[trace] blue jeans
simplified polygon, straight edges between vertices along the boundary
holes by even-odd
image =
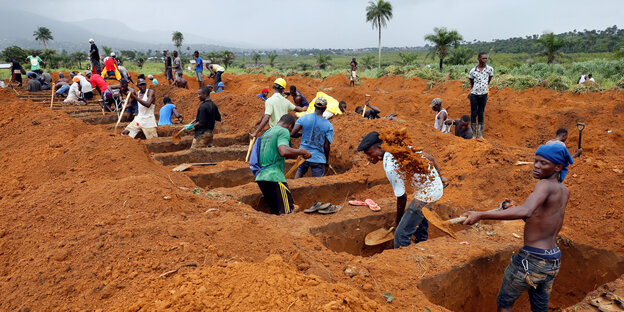
[[[394,239],[394,248],[399,248],[411,245],[412,235],[415,236],[414,242],[416,243],[428,240],[428,222],[422,213],[421,209],[428,203],[420,201],[414,199],[410,203],[407,209],[404,213],[396,229]]]
[[[476,124],[478,118],[479,125],[484,123],[484,111],[488,98],[488,94],[478,95],[472,94],[470,95],[471,115],[471,124]]]
[[[60,87],[56,92],[57,96],[58,95],[69,93],[68,92],[70,88],[70,85],[64,85]]]
[[[554,281],[560,267],[560,260],[546,260],[532,255],[522,250],[519,253],[514,255],[511,262],[505,271],[503,281],[497,299],[497,305],[501,308],[511,308],[515,302],[524,292],[528,291],[531,306],[531,310],[535,312],[548,311],[548,307],[549,299]],[[527,277],[531,281],[533,285],[529,284]]]
[[[326,164],[322,163],[317,163],[305,161],[305,162],[298,167],[297,172],[298,176],[304,176],[307,172],[309,167],[310,168],[311,168],[312,177],[323,177],[325,174],[325,168]]]

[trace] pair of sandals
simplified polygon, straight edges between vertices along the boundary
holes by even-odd
[[[309,208],[304,210],[305,213],[312,213],[317,212],[321,214],[332,214],[340,211],[341,210],[341,206],[337,205],[333,205],[330,203],[325,203],[317,202]]]
[[[592,299],[590,302],[591,305],[595,307],[602,312],[613,312],[624,311],[624,299],[621,297],[611,292],[607,292],[596,298]]]
[[[358,200],[350,200],[349,203],[350,205],[355,206],[368,206],[371,210],[376,212],[381,210],[381,207],[371,199],[367,199],[363,202]]]

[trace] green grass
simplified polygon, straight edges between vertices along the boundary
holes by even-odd
[[[520,90],[536,86],[542,86],[559,91],[586,92],[616,88],[620,89],[624,88],[624,59],[616,59],[614,53],[578,53],[565,55],[557,60],[557,64],[546,64],[546,58],[522,53],[491,53],[488,63],[496,69],[492,87],[504,88],[509,87]],[[438,60],[425,57],[428,51],[415,51],[416,59],[410,65],[401,65],[401,58],[398,52],[387,52],[382,54],[382,69],[376,69],[376,53],[356,53],[352,55],[331,55],[330,67],[321,70],[316,68],[316,57],[310,56],[278,55],[274,67],[269,66],[267,57],[260,60],[258,66],[254,66],[250,57],[245,57],[245,65],[239,56],[227,70],[229,74],[243,74],[288,75],[299,74],[317,79],[323,79],[330,76],[342,74],[348,75],[348,67],[352,57],[357,57],[360,64],[359,77],[376,78],[386,75],[401,75],[407,78],[419,77],[427,81],[431,87],[448,76],[452,79],[466,80],[465,70],[469,70],[475,66],[477,62],[464,65],[445,65],[442,73],[438,69]],[[135,63],[127,61],[123,64],[130,71],[147,74],[158,74],[163,72],[163,64],[158,62],[146,62],[141,69]],[[583,70],[593,74],[598,86],[583,88],[575,84]],[[366,55],[375,55],[372,68],[366,70],[361,58]],[[8,79],[11,74],[7,71],[0,71],[0,79]],[[66,71],[77,70],[77,68],[57,68],[49,71]],[[185,74],[194,76],[194,70],[184,70]],[[302,70],[302,64],[306,64],[307,70]]]

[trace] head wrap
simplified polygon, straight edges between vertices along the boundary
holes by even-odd
[[[217,85],[217,87],[225,87],[224,83],[223,82],[219,82]]]
[[[327,106],[327,99],[323,97],[318,97],[315,102],[314,106],[318,108],[326,108]]]
[[[440,98],[435,98],[431,101],[430,106],[431,107],[433,107],[437,105],[441,105],[442,103],[442,99]]]
[[[357,149],[358,152],[365,151],[372,146],[383,142],[379,137],[379,133],[375,131],[373,131],[365,135]]]
[[[545,158],[551,162],[556,164],[563,165],[563,169],[561,170],[560,175],[558,181],[563,182],[568,172],[568,166],[574,163],[573,159],[568,150],[565,146],[558,144],[551,144],[547,145],[542,145],[537,148],[536,154]]]
[[[76,76],[72,79],[73,81],[74,82],[80,83],[78,82],[80,82],[80,78]]]
[[[265,89],[262,89],[261,93],[268,92],[269,92],[269,89],[267,88],[263,88]]]

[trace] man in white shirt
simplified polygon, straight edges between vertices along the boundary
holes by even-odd
[[[154,113],[155,106],[154,102],[155,98],[155,91],[146,88],[146,81],[143,79],[138,79],[137,82],[138,92],[130,91],[130,97],[134,100],[138,102],[138,113],[122,133],[122,135],[128,135],[133,138],[137,136],[139,132],[143,132],[147,140],[148,139],[157,137],[157,125]]]
[[[399,166],[393,155],[385,151],[382,147],[383,142],[379,137],[379,132],[369,132],[362,140],[357,150],[364,152],[367,156],[368,161],[374,164],[383,159],[383,164],[387,177],[393,188],[394,194],[397,198],[397,214],[395,223],[392,225],[396,228],[394,240],[394,248],[398,248],[407,246],[411,244],[412,236],[415,236],[414,243],[428,240],[428,223],[421,210],[426,204],[435,202],[442,197],[444,185],[449,181],[439,175],[439,170],[432,156],[424,152],[417,152],[425,159],[429,162],[429,174],[423,174],[416,173],[409,181],[414,190],[413,199],[405,212],[407,200],[403,175],[398,172]]]
[[[471,70],[469,74],[469,78],[471,86],[471,90],[469,97],[471,108],[471,127],[476,137],[481,139],[483,138],[484,124],[484,110],[488,99],[489,87],[494,71],[492,67],[486,64],[489,56],[484,52],[480,52],[478,55],[478,65]],[[478,120],[478,126],[477,123],[477,118]]]
[[[430,104],[430,108],[437,113],[435,118],[434,125],[435,128],[443,133],[449,133],[450,127],[445,123],[448,118],[448,114],[446,110],[442,106],[442,98],[434,98]]]

